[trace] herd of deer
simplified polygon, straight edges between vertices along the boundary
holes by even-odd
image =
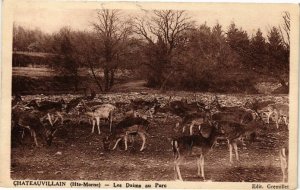
[[[49,147],[58,128],[63,126],[68,120],[64,119],[66,115],[74,114],[78,116],[83,115],[87,116],[92,124],[92,134],[96,125],[98,129],[98,134],[100,134],[100,120],[105,119],[109,121],[109,129],[110,133],[103,139],[103,145],[104,149],[109,149],[111,142],[114,142],[113,150],[117,148],[120,142],[124,140],[125,150],[128,148],[128,141],[133,140],[136,135],[140,136],[143,142],[140,151],[145,150],[146,137],[150,122],[148,119],[159,113],[163,113],[167,114],[165,121],[172,115],[179,116],[182,120],[173,127],[175,135],[170,139],[175,160],[174,163],[175,179],[183,180],[180,171],[179,166],[184,163],[185,157],[192,155],[197,155],[197,159],[198,175],[205,180],[204,167],[204,157],[214,146],[218,139],[222,138],[227,140],[229,148],[229,159],[232,164],[233,150],[237,161],[239,161],[237,142],[246,138],[255,139],[257,131],[264,128],[272,120],[277,128],[282,124],[288,126],[289,107],[288,104],[280,104],[273,101],[259,101],[257,100],[247,101],[244,106],[226,107],[221,105],[217,96],[208,104],[199,101],[189,102],[185,99],[179,100],[172,100],[172,97],[164,104],[156,98],[152,101],[147,101],[140,98],[134,99],[128,104],[120,102],[113,104],[105,103],[98,101],[94,101],[96,93],[89,97],[81,97],[73,99],[66,103],[62,98],[59,102],[49,101],[39,101],[33,100],[28,103],[24,102],[20,95],[16,95],[12,101],[12,129],[17,127],[23,129],[22,139],[27,128],[30,131],[36,146],[39,146],[37,139],[37,131],[45,139]],[[287,177],[288,145],[279,149],[280,155],[281,167],[283,174],[283,181],[287,181]],[[118,110],[122,110],[124,117],[115,125],[113,125],[114,113]],[[121,108],[126,106],[126,112]]]

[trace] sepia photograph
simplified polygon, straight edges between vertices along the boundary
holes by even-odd
[[[299,9],[297,4],[263,4],[179,3],[137,3],[26,1],[13,1],[5,7],[8,16],[4,33],[6,46],[2,74],[2,130],[6,131],[6,143],[1,145],[7,148],[8,181],[13,181],[13,186],[34,185],[47,180],[47,184],[62,185],[60,181],[79,181],[70,185],[81,187],[80,181],[112,181],[104,185],[110,188],[145,188],[144,182],[157,182],[150,188],[183,188],[185,183],[192,182],[189,188],[211,188],[195,184],[208,183],[215,188],[229,188],[213,182],[231,182],[235,184],[248,184],[247,188],[284,189],[296,188],[297,171],[298,83]]]

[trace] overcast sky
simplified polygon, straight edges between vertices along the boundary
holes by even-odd
[[[249,35],[254,34],[260,27],[265,36],[270,27],[279,25],[282,21],[282,12],[285,11],[285,6],[272,6],[263,4],[259,6],[246,5],[244,6],[217,6],[213,4],[211,5],[200,6],[196,9],[188,10],[187,13],[194,20],[199,24],[207,22],[207,25],[212,26],[219,22],[226,30],[231,22],[235,22],[238,27],[241,27],[249,33]],[[31,7],[24,8],[22,7],[16,7],[14,14],[14,20],[16,24],[32,29],[39,28],[43,31],[49,33],[55,32],[64,26],[68,26],[75,30],[91,30],[91,23],[95,18],[95,10],[91,9],[79,9],[59,8],[53,7],[49,8],[41,7],[43,8]],[[127,17],[131,15],[132,16],[141,15],[143,11],[138,9],[134,10],[122,10],[123,16]]]

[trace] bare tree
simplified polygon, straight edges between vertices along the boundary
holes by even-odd
[[[148,48],[146,49],[152,51],[148,53],[148,57],[150,61],[147,64],[153,74],[155,79],[157,79],[155,82],[161,87],[159,88],[163,90],[169,78],[176,72],[176,61],[175,57],[179,57],[180,52],[180,48],[184,46],[186,33],[189,29],[193,28],[194,24],[184,11],[164,10],[158,11],[154,10],[149,18],[135,18],[133,25],[134,32],[147,42]]]
[[[279,26],[279,27],[283,41],[284,41],[286,47],[289,49],[290,45],[290,13],[286,11],[284,11],[282,16],[283,20],[283,22],[281,26]]]
[[[94,53],[97,57],[97,62],[103,70],[104,74],[104,90],[107,91],[114,85],[115,76],[115,72],[118,67],[119,63],[119,57],[122,56],[124,48],[131,33],[131,27],[128,21],[121,21],[121,15],[120,11],[116,10],[100,9],[102,10],[97,10],[97,22],[92,23],[94,28],[97,35],[97,44],[98,42],[97,48]]]

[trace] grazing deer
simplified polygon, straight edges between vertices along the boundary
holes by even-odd
[[[100,127],[100,119],[107,119],[109,120],[110,132],[111,132],[113,116],[113,111],[117,108],[113,105],[109,104],[104,104],[97,106],[91,107],[91,108],[86,105],[84,101],[82,101],[83,104],[86,110],[85,115],[87,115],[92,121],[92,132],[90,133],[94,133],[95,125],[97,125],[98,129],[98,134],[101,134]]]
[[[46,127],[46,124],[41,122],[41,117],[40,113],[36,112],[20,112],[17,117],[14,118],[17,125],[26,129],[29,129],[34,140],[36,146],[39,146],[37,140],[37,132],[40,131],[40,133],[45,139],[48,146],[50,146],[52,142],[54,135],[57,130],[58,129],[53,128],[53,126]]]
[[[125,142],[125,149],[126,151],[128,147],[127,145],[129,134],[130,136],[135,135],[139,135],[141,138],[143,142],[140,151],[143,151],[145,147],[147,131],[146,133],[147,128],[148,130],[149,123],[148,121],[142,118],[136,117],[128,117],[124,119],[116,125],[114,133],[117,140],[113,148],[113,150],[117,147],[118,143],[123,139]]]
[[[129,135],[131,136],[135,135],[139,135],[141,138],[143,142],[141,147],[140,150],[141,151],[143,151],[145,149],[146,139],[146,135],[148,135],[146,131],[146,130],[145,126],[141,125],[134,125],[127,128],[123,128],[121,132],[118,132],[117,139],[115,144],[112,150],[114,150],[117,146],[119,142],[123,139],[125,143],[125,150],[129,149],[128,148],[128,141]]]
[[[181,175],[179,166],[185,161],[186,157],[191,155],[192,154],[196,155],[198,157],[197,160],[198,176],[200,177],[201,176],[205,181],[204,166],[204,156],[210,151],[214,144],[217,136],[219,135],[219,131],[217,127],[212,125],[209,123],[205,123],[201,125],[200,134],[201,135],[182,136],[178,138],[174,138],[171,142],[174,156],[174,164],[175,180],[180,179],[178,180],[183,180]]]
[[[59,102],[43,101],[38,104],[35,100],[30,101],[30,103],[26,105],[29,107],[32,107],[41,112],[46,114],[51,125],[53,126],[53,122],[54,123],[52,118],[51,113],[55,113],[61,120],[61,124],[63,124],[63,117],[61,113],[63,108],[63,106],[65,103],[63,99],[62,98]],[[57,117],[56,120],[58,119]]]

